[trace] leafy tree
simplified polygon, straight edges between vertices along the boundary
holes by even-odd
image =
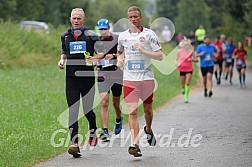
[[[90,3],[87,15],[87,25],[93,26],[94,27],[99,19],[104,18],[108,19],[110,22],[115,23],[120,19],[123,18],[127,18],[127,9],[131,6],[138,6],[140,7],[142,11],[142,15],[145,15],[144,10],[144,1],[140,0],[135,0],[133,3],[133,0],[129,1],[120,1],[110,0],[104,1],[100,0],[96,0],[96,1]]]
[[[44,9],[42,3],[44,1],[40,0],[36,1],[36,6],[34,5],[34,1],[32,0],[17,0],[16,3],[14,15],[13,20],[14,18],[18,20],[24,19],[31,20],[38,20],[38,19],[42,14]]]
[[[74,8],[78,8],[76,7],[82,8],[85,12],[86,16],[89,16],[89,1],[87,0],[77,0],[73,1],[65,0],[58,0],[59,2],[58,8],[59,12],[58,15],[59,13],[58,19],[59,17],[60,22],[66,25],[69,25],[69,21],[68,19],[70,16],[71,10]]]
[[[210,26],[209,17],[209,9],[204,0],[188,0],[186,1],[179,1],[179,3],[177,5],[178,9],[178,13],[179,13],[175,20],[175,24],[176,32],[181,32],[185,34],[186,36],[191,30],[195,30],[200,24],[203,25],[207,32],[207,34]]]
[[[244,15],[243,4],[248,0],[242,0],[236,1],[232,0],[228,0],[228,3],[227,8],[230,14],[239,22],[245,21],[244,20]]]
[[[122,18],[127,18],[127,8],[133,5],[140,6],[142,10],[143,19],[143,23],[146,27],[149,21],[145,15],[145,10],[147,2],[148,1],[156,2],[156,14],[151,18],[158,17],[166,17],[175,23],[176,32],[183,32],[186,36],[190,30],[195,30],[198,25],[201,24],[206,28],[208,34],[218,34],[222,33],[229,34],[236,34],[241,37],[244,35],[248,35],[252,36],[252,0],[241,0],[237,1],[231,0],[158,0],[129,0],[125,1],[109,0],[105,1],[99,0],[74,0],[76,1],[62,0],[53,1],[49,0],[0,0],[0,20],[6,21],[10,20],[14,22],[18,22],[22,20],[35,20],[47,22],[55,26],[64,25],[70,25],[68,20],[72,8],[79,7],[84,8],[86,15],[86,24],[89,28],[93,28],[97,23],[100,18],[106,18],[113,23]]]
[[[223,26],[224,20],[224,16],[228,11],[227,6],[228,0],[205,0],[205,2],[209,8],[209,20],[211,24],[211,29],[213,29],[217,28],[221,26]]]
[[[221,29],[225,31],[223,32],[226,32],[236,39],[242,40],[243,38],[244,40],[244,36],[252,36],[252,10],[251,12],[252,6],[252,1],[250,0],[244,0],[236,1],[228,0],[227,6],[228,12],[226,16],[225,17],[225,23]]]
[[[180,0],[158,0],[156,1],[157,9],[157,10],[159,17],[165,17],[171,20],[172,21],[176,20],[175,19],[178,15],[178,10],[177,5],[179,1]]]
[[[3,21],[10,20],[14,17],[13,16],[15,9],[16,4],[16,0],[0,0],[0,19],[5,20]]]
[[[252,2],[251,0],[247,0],[247,2],[243,4],[244,13],[244,17],[243,18],[245,23],[245,27],[247,31],[247,35],[252,36]]]

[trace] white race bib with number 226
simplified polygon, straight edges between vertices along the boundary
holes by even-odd
[[[70,54],[84,53],[86,50],[86,42],[84,41],[76,41],[74,42],[70,42]]]

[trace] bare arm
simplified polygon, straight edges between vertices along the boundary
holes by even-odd
[[[90,60],[97,59],[103,59],[105,54],[100,52],[100,53],[95,54],[97,55],[91,56],[89,58]]]
[[[117,67],[118,67],[122,68],[124,59],[124,56],[123,52],[119,51],[118,50],[116,55],[117,59]]]
[[[232,56],[233,59],[236,59],[237,57],[237,55],[233,53]]]
[[[218,56],[218,53],[220,52],[213,52],[215,58],[219,57]]]
[[[197,62],[198,62],[198,58],[194,52],[192,52],[192,61]]]
[[[198,57],[202,56],[206,53],[202,51],[203,52],[198,53],[200,54],[196,54],[195,53],[196,57]]]

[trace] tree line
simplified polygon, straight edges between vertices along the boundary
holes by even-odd
[[[133,4],[133,0],[122,1],[114,0],[105,0],[107,1],[99,0],[77,0],[73,1],[65,0],[35,0],[37,1],[31,0],[0,0],[0,20],[5,21],[18,22],[22,20],[32,20],[41,21],[52,24],[55,27],[62,25],[69,25],[69,18],[72,8],[80,7],[84,9],[86,16],[86,24],[92,26],[96,25],[96,24],[99,19],[104,17],[108,19],[112,22],[116,22],[118,19],[127,17],[127,8]],[[134,0],[134,4],[144,8],[145,1],[141,0]]]
[[[155,3],[156,7],[156,14],[151,19],[153,20],[159,17],[165,17],[170,19],[175,25],[176,33],[181,32],[184,34],[188,34],[190,30],[195,30],[199,24],[203,24],[207,31],[207,33],[216,35],[224,32],[228,36],[232,36],[236,38],[242,38],[245,36],[252,36],[252,0],[241,0],[237,1],[233,0],[133,0],[122,1],[116,0],[108,0],[104,1],[100,0],[77,0],[73,1],[65,0],[59,0],[55,1],[49,0],[0,0],[0,20],[7,21],[18,22],[22,20],[34,20],[47,22],[56,27],[60,25],[69,25],[68,18],[73,7],[80,7],[84,9],[86,14],[87,20],[86,24],[92,27],[96,25],[97,20],[104,17],[115,23],[118,19],[127,17],[127,7],[134,5],[139,5],[143,10],[144,22],[147,26],[148,20],[144,12],[147,3],[151,1]]]
[[[238,40],[238,39],[242,40],[246,36],[252,36],[252,0],[241,0],[237,1],[233,0],[157,0],[158,12],[158,16],[163,16],[168,18],[174,22],[176,27],[176,32],[181,32],[185,34],[189,34],[190,30],[195,30],[201,23],[207,31],[207,34],[215,35],[219,35],[222,33],[226,34],[228,37],[232,37]],[[167,5],[161,5],[165,3]]]

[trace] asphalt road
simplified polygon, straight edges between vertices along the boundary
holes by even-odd
[[[240,89],[236,69],[233,70],[235,74],[232,87],[227,81],[223,80],[220,86],[214,85],[213,94],[212,98],[205,98],[203,95],[203,87],[198,87],[191,91],[188,104],[184,104],[182,95],[176,97],[160,108],[154,113],[153,130],[157,137],[157,145],[153,147],[146,145],[145,134],[142,134],[142,145],[141,149],[143,156],[139,158],[135,158],[127,153],[130,142],[128,137],[129,131],[128,124],[124,125],[123,133],[109,143],[100,143],[92,149],[88,146],[81,150],[83,158],[74,159],[67,153],[60,155],[38,165],[39,167],[54,166],[52,167],[63,166],[103,166],[116,167],[127,166],[148,167],[153,166],[157,167],[176,166],[182,167],[187,166],[198,166],[205,167],[209,166],[220,167],[252,167],[252,71],[247,69],[247,89]],[[140,127],[144,126],[144,118],[140,116]]]

